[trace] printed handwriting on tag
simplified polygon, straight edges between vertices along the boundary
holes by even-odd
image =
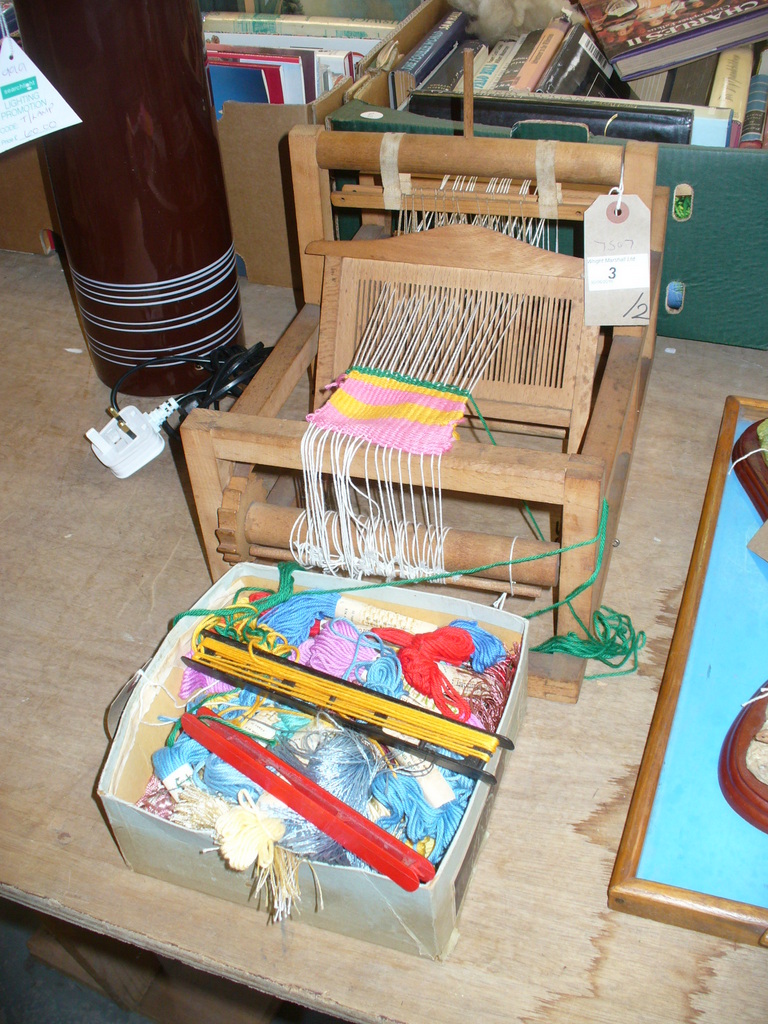
[[[10,36],[5,36],[0,47],[0,153],[58,130],[78,124],[81,120],[20,47]]]

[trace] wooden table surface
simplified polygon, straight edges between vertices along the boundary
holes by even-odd
[[[2,571],[4,606],[0,781],[0,893],[26,906],[349,1020],[442,1024],[512,1022],[763,1022],[768,1014],[767,952],[607,910],[606,891],[676,618],[725,395],[767,396],[768,352],[660,339],[605,594],[605,603],[628,614],[648,638],[637,674],[587,681],[576,707],[532,700],[493,811],[489,832],[460,916],[458,943],[444,962],[428,961],[321,931],[297,920],[268,928],[262,914],[135,874],[125,867],[93,794],[107,746],[104,712],[122,683],[157,648],[173,615],[191,604],[210,585],[190,509],[183,460],[168,451],[128,480],[117,480],[97,462],[82,434],[91,426],[103,427],[108,394],[90,366],[58,259],[0,253],[3,305],[0,372]],[[290,293],[249,286],[244,297],[249,341],[273,341],[293,310]]]

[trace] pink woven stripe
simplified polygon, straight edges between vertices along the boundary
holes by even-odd
[[[437,426],[433,424],[421,424],[408,421],[385,419],[351,421],[338,412],[330,403],[326,403],[311,419],[319,426],[334,430],[346,436],[359,438],[367,442],[413,454],[437,455],[449,451],[452,446],[454,435],[453,426]]]

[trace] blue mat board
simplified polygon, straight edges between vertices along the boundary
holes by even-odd
[[[646,880],[761,907],[768,907],[768,835],[752,826],[733,811],[722,796],[717,777],[718,760],[724,737],[742,706],[768,678],[768,563],[748,550],[747,543],[762,524],[761,519],[732,471],[727,477],[693,637],[636,876]],[[746,420],[738,424],[736,437],[750,424]]]

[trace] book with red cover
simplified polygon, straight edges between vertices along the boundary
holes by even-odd
[[[232,46],[206,43],[206,54],[209,66],[235,63],[244,66],[259,64],[286,67],[290,69],[287,76],[284,72],[282,77],[284,97],[282,103],[301,103],[310,102],[316,98],[316,51],[312,49],[308,50],[271,47]]]
[[[728,48],[753,42],[768,37],[768,0],[610,0],[581,0],[581,4],[602,51],[625,80],[662,71]]]

